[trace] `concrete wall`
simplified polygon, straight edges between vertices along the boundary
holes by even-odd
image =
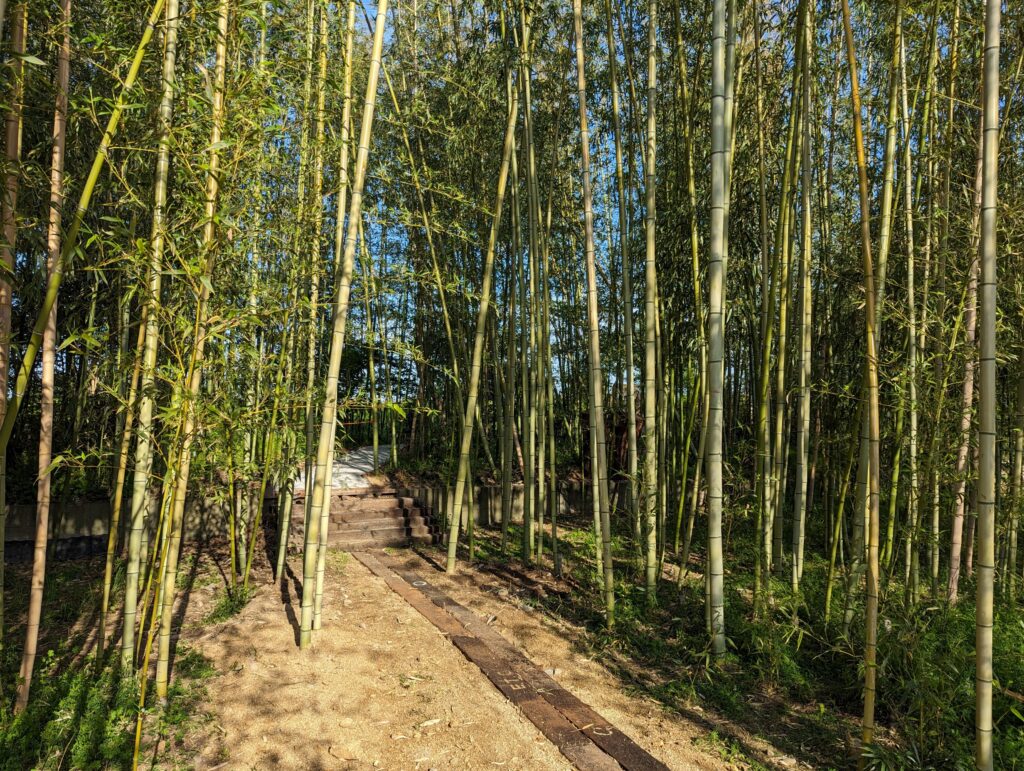
[[[51,535],[57,557],[85,556],[105,551],[109,527],[111,507],[109,501],[68,501],[63,507],[55,500],[51,510]],[[186,501],[185,520],[185,539],[204,538],[227,535],[228,505],[223,499],[192,497]],[[5,538],[5,557],[13,561],[31,559],[36,527],[36,505],[19,503],[8,505]],[[121,538],[127,535],[129,507],[126,501],[120,524]],[[151,534],[155,528],[155,518],[151,518]],[[155,496],[152,505],[156,506],[158,502]]]

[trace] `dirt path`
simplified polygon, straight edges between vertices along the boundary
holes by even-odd
[[[420,573],[454,600],[468,608],[514,645],[537,666],[552,675],[559,683],[672,769],[716,769],[749,767],[739,759],[734,762],[726,761],[721,755],[730,755],[725,744],[719,744],[709,735],[712,729],[666,710],[662,703],[638,693],[600,662],[582,652],[574,638],[579,632],[534,609],[525,599],[527,594],[519,582],[502,578],[463,564],[456,575],[450,577],[417,551],[403,551],[395,557],[401,567]]]
[[[448,637],[527,718],[576,766],[587,771],[670,771],[666,766],[538,667],[473,611],[456,602],[427,581],[421,573],[404,569],[386,555],[361,552],[353,555]]]
[[[324,603],[324,625],[310,651],[298,652],[294,622],[299,605],[295,580],[289,580],[285,598],[272,586],[265,586],[237,617],[203,631],[190,624],[184,639],[212,661],[219,673],[208,684],[212,722],[188,743],[203,747],[193,762],[197,769],[383,769],[564,769],[570,767],[555,748],[434,627],[355,560],[329,566]]]
[[[446,637],[364,565],[335,552],[329,561],[323,626],[311,650],[299,653],[296,645],[297,581],[291,573],[285,592],[266,584],[240,614],[214,627],[201,623],[202,602],[189,612],[182,639],[211,660],[218,674],[208,682],[210,720],[186,741],[197,752],[190,764],[199,769],[545,769],[572,768],[554,745]],[[524,650],[540,667],[672,769],[718,769],[739,767],[724,761],[705,739],[707,731],[665,711],[653,701],[624,693],[621,683],[599,665],[570,653],[570,643],[551,632],[538,639],[507,618],[524,611],[489,606],[502,600],[462,581],[446,579],[431,571],[430,579]],[[422,558],[404,550],[391,559],[421,571],[432,570]]]

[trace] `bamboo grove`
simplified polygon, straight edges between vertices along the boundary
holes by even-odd
[[[227,513],[231,591],[245,597],[264,547],[275,578],[284,579],[295,480],[308,480],[301,566],[301,649],[313,644],[322,626],[330,463],[343,445],[390,446],[379,462],[421,473],[454,492],[446,523],[448,572],[479,547],[465,503],[480,482],[501,492],[501,554],[560,574],[571,561],[602,624],[614,630],[625,602],[701,619],[709,666],[727,673],[742,633],[770,627],[796,648],[804,638],[843,668],[861,714],[861,761],[876,750],[876,718],[942,759],[933,702],[896,699],[894,651],[942,615],[968,612],[977,630],[962,666],[976,672],[970,711],[977,768],[1009,767],[1023,756],[1019,659],[1004,635],[1020,625],[1024,558],[1018,548],[1024,493],[1024,264],[1024,16],[996,0],[769,0],[508,2],[156,0],[146,9],[114,0],[9,0],[0,7],[4,64],[3,267],[0,289],[0,531],[7,503],[36,503],[37,528],[27,624],[15,627],[0,613],[4,660],[21,662],[0,692],[18,712],[30,703],[51,538],[62,510],[85,498],[112,502],[98,638],[127,674],[167,700],[178,580],[190,501],[216,500]],[[583,553],[566,540],[571,527],[588,533]],[[584,503],[567,511],[570,487]]]

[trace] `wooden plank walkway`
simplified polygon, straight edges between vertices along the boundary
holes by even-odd
[[[364,552],[354,552],[353,556],[376,575],[450,639],[453,644],[488,677],[491,682],[581,771],[668,771],[668,767],[659,761],[540,669],[515,647],[474,613],[450,598],[416,573],[399,567],[383,556]]]

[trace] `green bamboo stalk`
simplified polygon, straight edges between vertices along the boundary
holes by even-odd
[[[574,39],[577,76],[577,90],[581,144],[581,170],[584,213],[586,286],[587,302],[587,328],[589,367],[590,424],[595,462],[592,469],[596,489],[595,505],[600,524],[603,583],[606,623],[610,629],[614,624],[614,578],[611,548],[611,526],[608,489],[607,456],[603,402],[603,378],[601,366],[596,268],[590,162],[590,139],[588,130],[582,20],[582,0],[573,0]]]
[[[656,119],[657,94],[657,0],[648,0],[648,62],[645,202],[645,351],[644,374],[644,446],[643,499],[646,533],[645,588],[648,607],[656,603],[658,565],[657,550],[657,466],[659,449],[664,453],[664,446],[659,447],[657,432],[658,411],[656,358],[657,308],[658,283],[656,260]],[[633,323],[630,315],[626,323]]]
[[[639,535],[639,509],[637,501],[636,481],[638,477],[638,462],[636,416],[636,401],[632,267],[629,257],[629,241],[626,190],[623,173],[623,144],[620,111],[620,99],[618,75],[618,58],[613,35],[611,0],[605,0],[606,29],[607,45],[609,53],[609,70],[614,144],[619,250],[622,271],[623,327],[626,385],[628,514],[637,524],[635,531]]]
[[[173,478],[172,508],[169,528],[166,532],[166,556],[163,563],[164,577],[161,598],[155,689],[158,699],[166,703],[168,689],[173,610],[184,515],[191,464],[191,450],[195,435],[196,408],[203,377],[205,348],[209,335],[209,302],[212,291],[212,276],[218,254],[216,217],[221,178],[221,140],[225,115],[225,91],[230,0],[219,0],[217,14],[217,29],[214,76],[211,111],[212,118],[206,179],[203,227],[200,254],[204,261],[197,306],[192,350],[187,379],[187,391],[182,398],[179,460]]]
[[[502,160],[499,172],[495,205],[484,262],[484,270],[475,333],[466,404],[461,434],[459,463],[455,487],[454,508],[450,524],[447,549],[446,572],[455,573],[459,529],[462,517],[464,499],[469,480],[470,454],[481,372],[483,361],[483,348],[492,290],[494,259],[504,199],[514,146],[515,130],[518,114],[518,92],[513,89],[504,139]]]
[[[136,402],[142,366],[146,332],[146,306],[143,306],[143,317],[139,325],[135,353],[135,360],[124,408],[125,416],[121,434],[121,441],[117,457],[116,475],[111,502],[111,515],[108,531],[102,597],[99,621],[99,633],[97,645],[97,658],[102,657],[106,642],[107,630],[107,618],[113,582],[114,568],[120,531],[120,524],[123,505],[123,495],[127,473],[129,451],[136,412]]]
[[[73,219],[65,234],[60,257],[48,280],[42,304],[35,321],[30,339],[25,349],[18,372],[13,395],[0,425],[0,472],[0,481],[4,477],[7,448],[19,410],[23,402],[30,378],[52,308],[56,301],[64,274],[70,263],[70,259],[78,245],[78,235],[108,153],[109,148],[128,102],[130,92],[136,81],[147,48],[166,0],[155,0],[154,4],[117,98],[83,187]]]
[[[334,291],[332,331],[319,439],[316,458],[316,473],[310,515],[307,519],[303,568],[303,585],[300,627],[300,647],[306,649],[312,641],[312,630],[320,524],[334,450],[338,384],[344,341],[358,232],[369,153],[384,37],[388,0],[378,0],[372,50],[355,165],[343,258],[337,271]]]

